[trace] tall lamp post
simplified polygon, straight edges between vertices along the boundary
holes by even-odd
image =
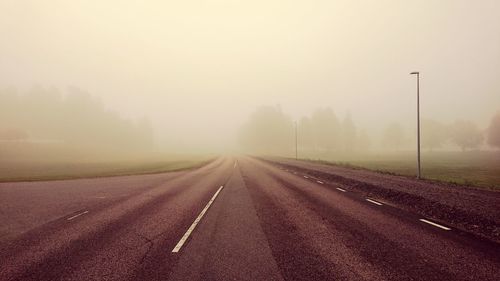
[[[411,72],[410,75],[416,75],[417,79],[416,81],[417,99],[417,179],[421,179],[421,172],[420,143],[420,115],[419,96],[419,82],[420,78],[419,76],[419,72]]]

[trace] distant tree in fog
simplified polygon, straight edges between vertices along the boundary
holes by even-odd
[[[334,112],[331,108],[319,108],[313,112],[311,117],[312,131],[313,131],[314,141],[318,148],[325,150],[331,150],[338,149],[341,144],[341,126]]]
[[[422,147],[430,149],[432,151],[433,149],[441,147],[448,139],[447,128],[446,126],[438,121],[431,119],[423,119],[421,125],[421,129]]]
[[[357,150],[362,151],[366,151],[370,149],[371,147],[371,142],[370,138],[368,134],[365,130],[361,129],[358,135],[356,143]]]
[[[293,122],[291,118],[283,112],[279,106],[262,106],[255,111],[250,117],[248,121],[241,129],[239,138],[241,144],[245,149],[253,152],[270,154],[287,155],[293,150],[294,144],[294,133]]]
[[[460,147],[464,151],[468,149],[473,149],[478,147],[482,143],[484,138],[482,133],[479,129],[473,122],[464,120],[456,120],[450,127],[450,138],[452,142]]]
[[[342,123],[342,135],[343,149],[346,151],[352,151],[356,144],[357,139],[356,141],[357,136],[356,131],[356,126],[355,126],[351,116],[349,112],[345,117]]]
[[[492,119],[488,128],[487,133],[488,138],[487,141],[489,145],[493,147],[500,148],[500,112],[497,112],[495,116]]]
[[[360,148],[367,149],[369,145],[369,139],[365,132],[359,145],[358,140],[357,130],[350,114],[347,114],[341,124],[332,109],[327,107],[317,109],[308,117],[302,117],[297,124],[297,132],[299,153],[304,157],[313,155],[320,156],[323,154],[343,149],[349,151]],[[295,143],[293,123],[292,119],[282,111],[280,107],[265,106],[259,108],[250,116],[249,120],[242,128],[240,132],[240,144],[248,150],[263,153],[276,153],[290,155],[294,148]]]
[[[298,125],[298,144],[299,148],[303,149],[314,149],[316,145],[315,140],[313,128],[311,120],[309,117],[303,117],[299,120]]]
[[[395,122],[387,126],[384,132],[383,138],[382,141],[383,145],[387,148],[394,149],[399,149],[405,142],[406,137],[403,128],[399,123]]]
[[[0,89],[0,130],[5,130],[13,127],[20,131],[24,132],[34,139],[48,139],[59,140],[73,147],[84,148],[102,151],[125,151],[147,149],[152,147],[151,137],[152,129],[145,120],[137,123],[121,118],[118,114],[106,110],[102,104],[86,92],[74,87],[70,88],[64,95],[54,88],[46,88],[38,86],[24,93],[19,93],[12,89]]]

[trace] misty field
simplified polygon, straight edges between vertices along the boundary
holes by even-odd
[[[500,189],[500,152],[485,152],[471,151],[469,152],[427,152],[422,154],[422,173],[424,178],[434,180],[449,182],[464,185],[469,185],[486,188]],[[329,162],[339,165],[356,168],[364,168],[381,172],[402,175],[411,176],[415,175],[416,160],[414,155],[409,153],[399,153],[401,154],[379,155],[373,155],[362,160],[334,161]]]
[[[17,181],[52,180],[93,177],[116,176],[123,175],[160,173],[198,167],[213,159],[212,155],[165,154],[152,151],[140,151],[139,153],[107,150],[78,146],[74,146],[62,143],[5,142],[0,142],[0,182]]]
[[[149,174],[175,171],[200,166],[208,161],[206,160],[184,160],[151,162],[131,162],[127,161],[121,162],[100,162],[96,163],[68,162],[0,162],[0,182],[15,181],[53,180],[92,177],[114,176],[140,174]]]

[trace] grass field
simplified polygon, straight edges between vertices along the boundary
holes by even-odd
[[[87,147],[72,146],[67,144],[53,143],[15,142],[0,142],[0,182],[19,181],[53,180],[92,177],[117,176],[122,175],[158,173],[191,168],[200,166],[214,158],[214,155],[180,155],[149,151],[121,151],[97,150]]]
[[[163,161],[124,161],[102,162],[48,162],[38,161],[34,162],[24,161],[0,161],[0,182],[17,181],[54,180],[67,179],[126,175],[139,174],[148,174],[166,172],[198,167],[210,161],[210,158],[206,158]]]
[[[500,152],[486,151],[456,152],[423,152],[421,161],[423,178],[454,183],[464,185],[469,185],[486,188],[500,190]],[[330,160],[331,163],[344,166],[363,168],[393,174],[412,176],[416,175],[416,159],[414,154],[406,153],[398,154],[381,154],[364,157],[354,160],[347,160],[335,161],[335,159]]]

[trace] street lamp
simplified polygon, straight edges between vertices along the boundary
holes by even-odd
[[[420,115],[419,96],[419,81],[420,77],[419,76],[419,72],[411,72],[410,75],[416,75],[417,77],[417,83],[416,87],[417,91],[417,179],[421,179],[421,175],[420,146]]]

